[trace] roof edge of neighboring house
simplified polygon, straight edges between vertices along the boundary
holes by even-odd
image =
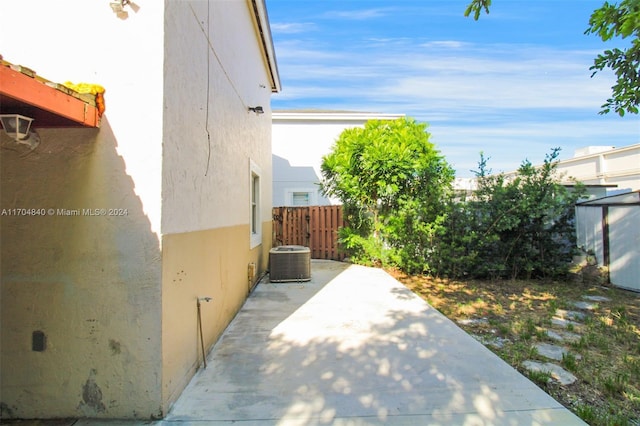
[[[281,85],[277,63],[268,15],[265,0],[247,0],[254,17],[254,21],[261,45],[269,75],[271,89],[272,93],[277,93],[281,91]]]
[[[392,120],[405,117],[405,114],[382,113],[353,111],[333,110],[311,110],[300,109],[298,110],[276,110],[272,111],[272,120],[349,120],[358,121],[375,119],[380,120]]]

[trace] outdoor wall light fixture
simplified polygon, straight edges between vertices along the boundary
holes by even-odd
[[[30,146],[33,151],[40,143],[40,136],[34,131],[30,131],[31,124],[35,119],[18,114],[0,114],[0,121],[5,133],[16,141],[16,142]]]
[[[253,112],[258,115],[264,113],[264,110],[262,106],[258,106],[254,107],[248,107],[248,111]]]
[[[117,16],[118,18],[123,19],[128,19],[128,13],[124,7],[129,5],[133,11],[137,13],[140,7],[136,4],[129,0],[115,0],[110,2],[110,6],[112,10]]]
[[[28,138],[29,136],[29,130],[33,120],[32,118],[17,114],[2,114],[0,117],[0,121],[6,134],[19,142]]]

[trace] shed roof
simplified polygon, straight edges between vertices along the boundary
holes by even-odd
[[[577,206],[600,206],[607,205],[605,206],[618,205],[640,205],[640,191],[634,191],[621,194],[599,198],[578,203],[577,202]]]
[[[81,94],[62,85],[45,79],[37,75],[35,71],[20,65],[15,65],[3,60],[0,56],[0,114],[19,114],[34,118],[34,127],[100,127],[100,112],[96,103],[96,96],[89,94]]]

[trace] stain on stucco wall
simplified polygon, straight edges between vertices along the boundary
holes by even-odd
[[[102,391],[96,382],[97,369],[91,369],[87,380],[82,387],[82,400],[79,405],[78,408],[88,417],[94,416],[105,411],[105,406],[102,401],[103,396]]]

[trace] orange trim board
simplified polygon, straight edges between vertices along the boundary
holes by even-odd
[[[100,123],[100,119],[97,108],[90,104],[58,90],[20,72],[14,70],[6,66],[0,66],[0,94],[10,97],[24,103],[50,112],[61,117],[71,120],[83,126],[92,127],[99,127]]]

